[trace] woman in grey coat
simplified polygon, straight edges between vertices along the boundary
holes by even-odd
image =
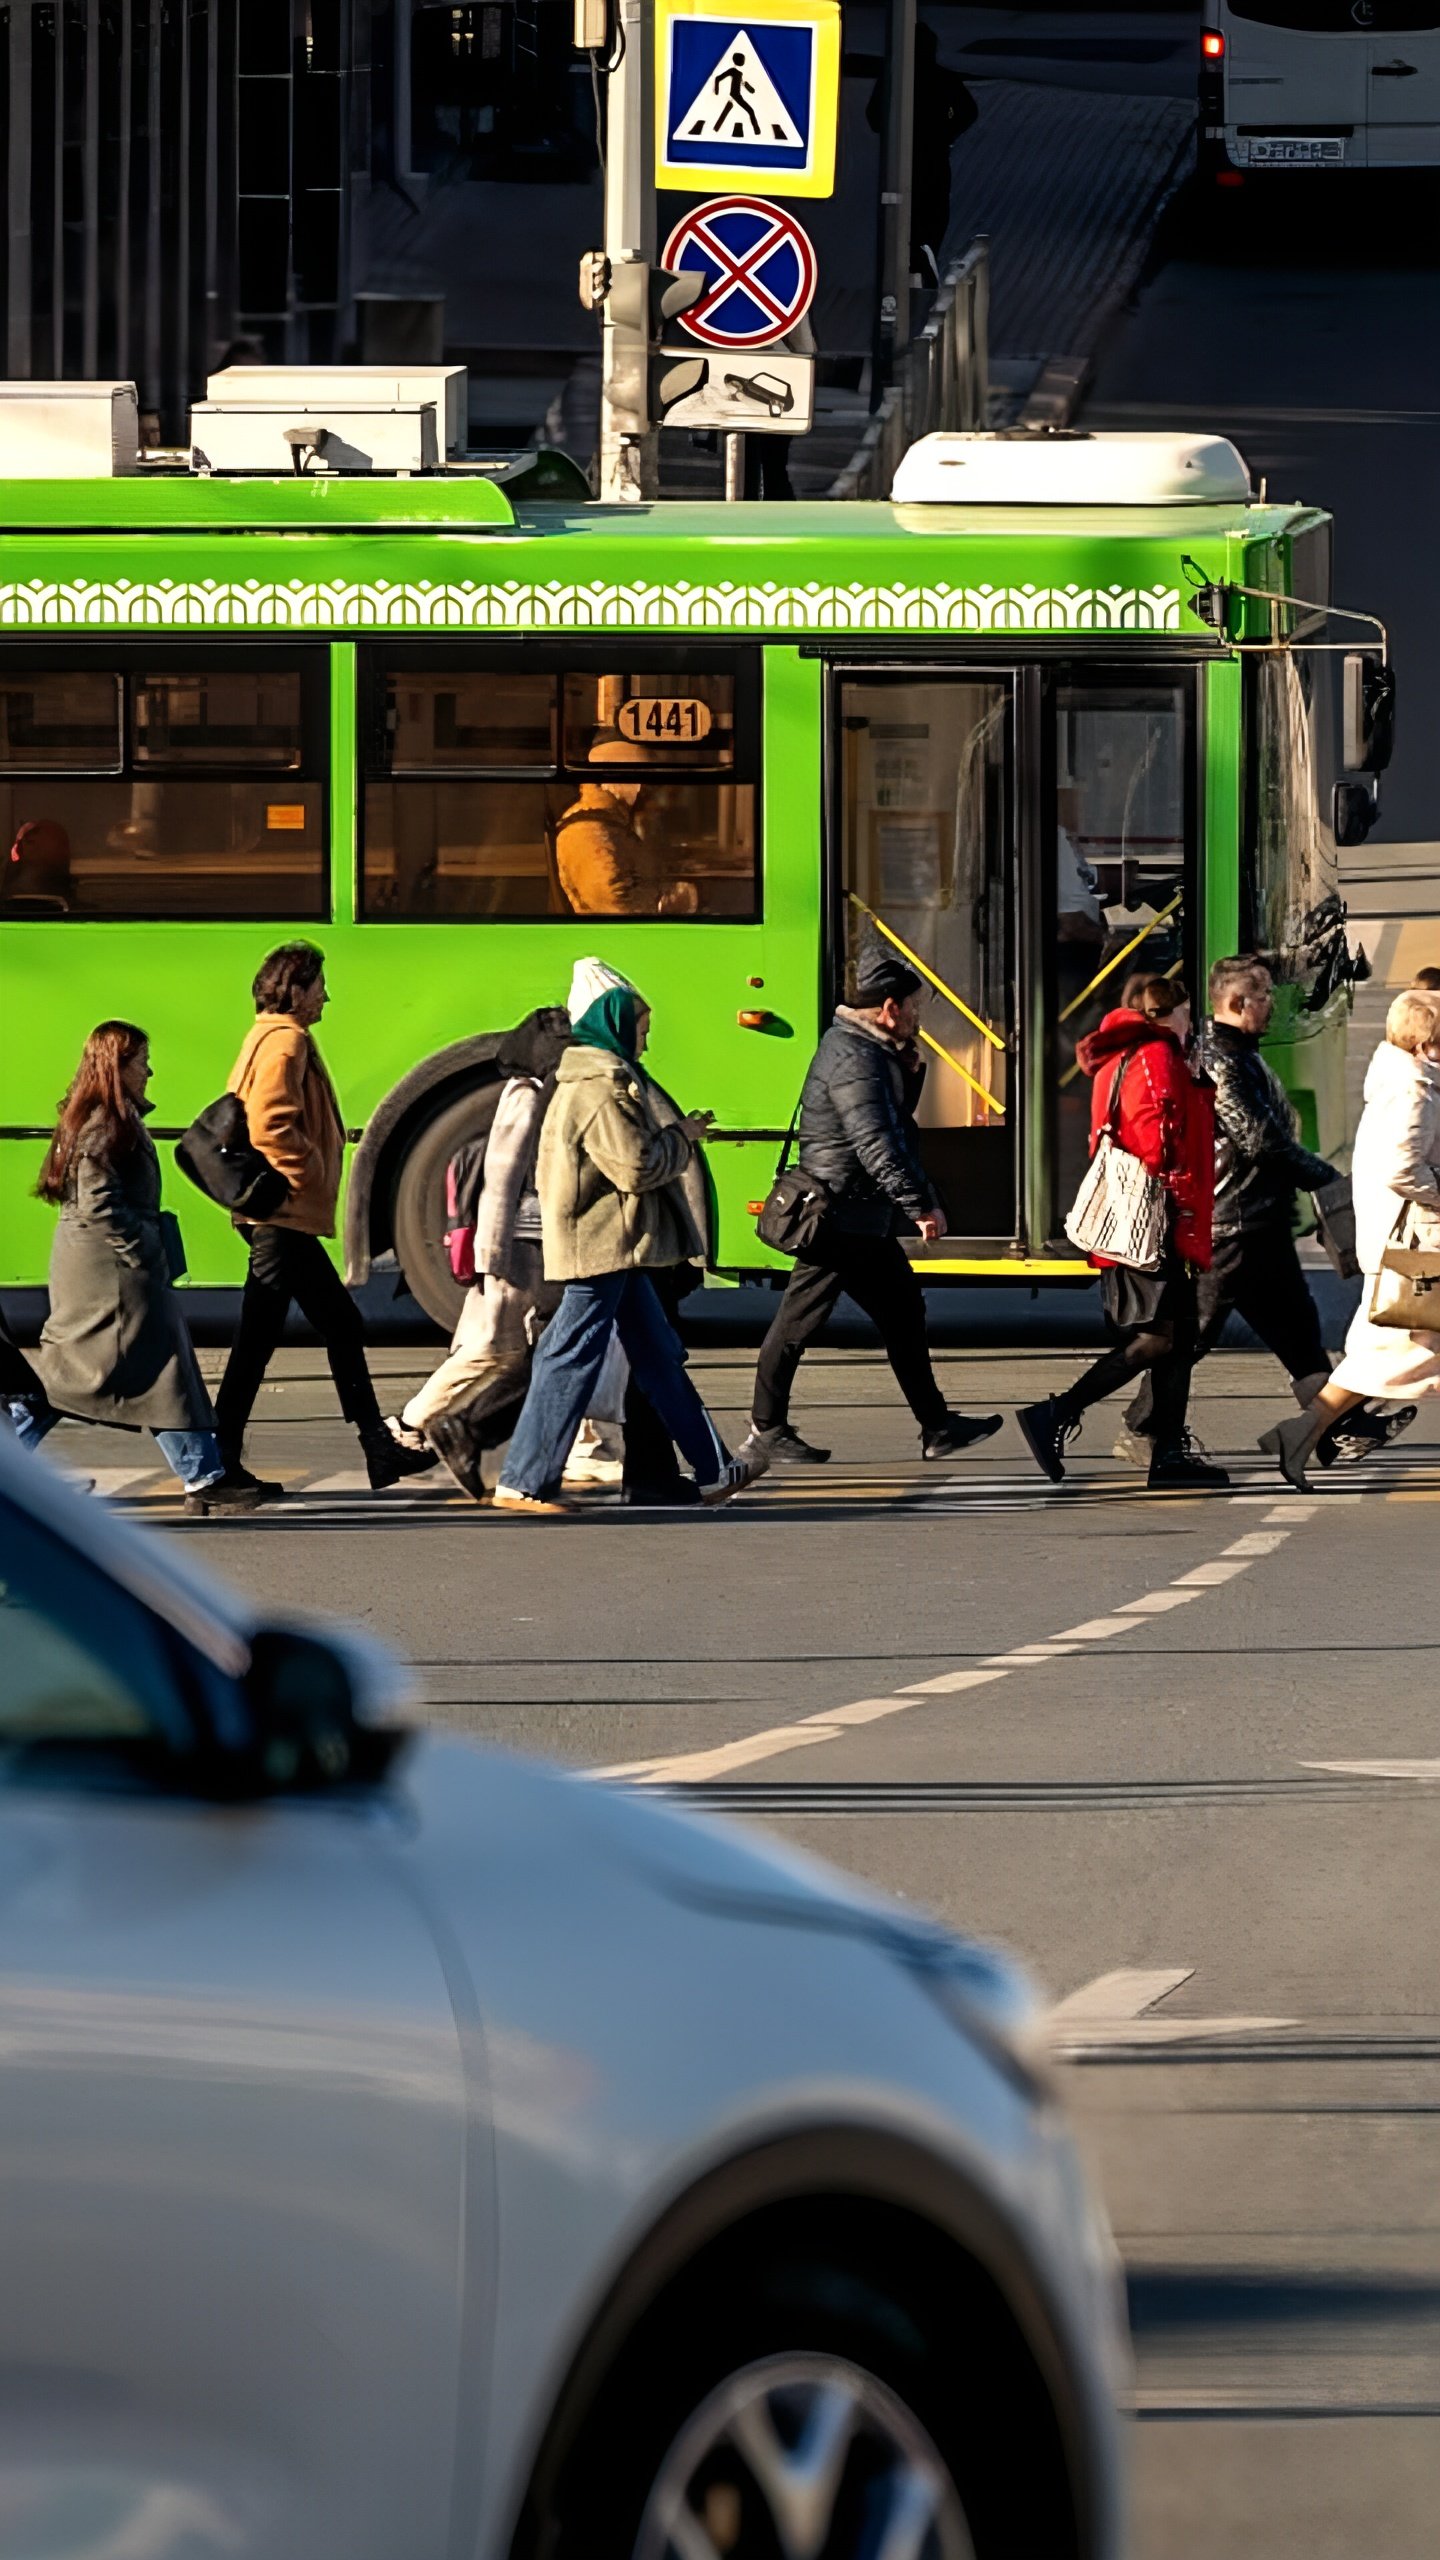
[[[61,1208],[50,1264],[50,1311],[35,1360],[50,1408],[47,1413],[10,1406],[18,1438],[32,1448],[61,1416],[151,1432],[168,1464],[185,1488],[187,1514],[250,1508],[259,1496],[227,1479],[216,1435],[214,1414],[173,1284],[161,1207],[161,1179],[157,1153],[143,1126],[150,1062],[147,1036],[133,1024],[108,1020],[90,1034],[42,1167],[36,1193]]]

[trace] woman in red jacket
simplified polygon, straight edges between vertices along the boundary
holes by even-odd
[[[1018,1424],[1037,1462],[1052,1482],[1064,1479],[1064,1447],[1090,1406],[1151,1371],[1155,1437],[1148,1483],[1159,1488],[1224,1487],[1229,1476],[1197,1454],[1187,1437],[1186,1416],[1196,1337],[1194,1272],[1210,1264],[1214,1174],[1214,1117],[1211,1087],[1187,1063],[1191,1008],[1185,989],[1177,980],[1151,979],[1133,1005],[1116,1008],[1077,1048],[1078,1063],[1092,1077],[1091,1152],[1118,1103],[1118,1142],[1164,1182],[1170,1203],[1164,1259],[1155,1273],[1100,1262],[1102,1304],[1112,1345],[1067,1392],[1018,1412]]]

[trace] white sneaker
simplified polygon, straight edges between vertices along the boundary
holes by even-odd
[[[745,1490],[755,1481],[769,1471],[770,1459],[762,1445],[748,1440],[739,1454],[728,1459],[722,1474],[715,1482],[699,1487],[702,1505],[713,1507],[723,1504]]]
[[[564,1468],[564,1482],[591,1485],[618,1486],[623,1480],[624,1469],[623,1460],[607,1454],[602,1446],[593,1451],[574,1448]]]

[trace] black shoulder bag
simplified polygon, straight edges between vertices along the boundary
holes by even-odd
[[[207,1107],[193,1120],[176,1147],[176,1163],[203,1194],[234,1215],[262,1224],[288,1196],[290,1187],[285,1177],[252,1145],[243,1101],[229,1091]]]
[[[827,1186],[797,1165],[788,1169],[798,1127],[801,1106],[797,1103],[785,1140],[772,1184],[755,1224],[760,1241],[776,1251],[793,1257],[814,1243],[834,1202]]]

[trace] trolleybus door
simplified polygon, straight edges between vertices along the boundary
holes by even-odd
[[[1026,1017],[1034,1026],[1027,1134],[1027,1230],[1033,1250],[1061,1244],[1063,1223],[1088,1159],[1091,1091],[1076,1050],[1137,976],[1189,977],[1196,831],[1195,670],[1183,667],[1084,666],[1073,663],[1033,671],[1044,701],[1035,755],[1026,760],[1024,802],[1038,805],[1035,855],[1026,880]]]
[[[921,1034],[930,1067],[919,1115],[922,1153],[946,1203],[952,1235],[934,1253],[953,1260],[958,1244],[1011,1249],[1018,1230],[1014,1017],[1015,885],[1015,677],[1008,671],[918,668],[859,674],[837,671],[832,717],[841,908],[834,937],[838,991],[863,948],[875,941],[907,958],[927,982]]]

